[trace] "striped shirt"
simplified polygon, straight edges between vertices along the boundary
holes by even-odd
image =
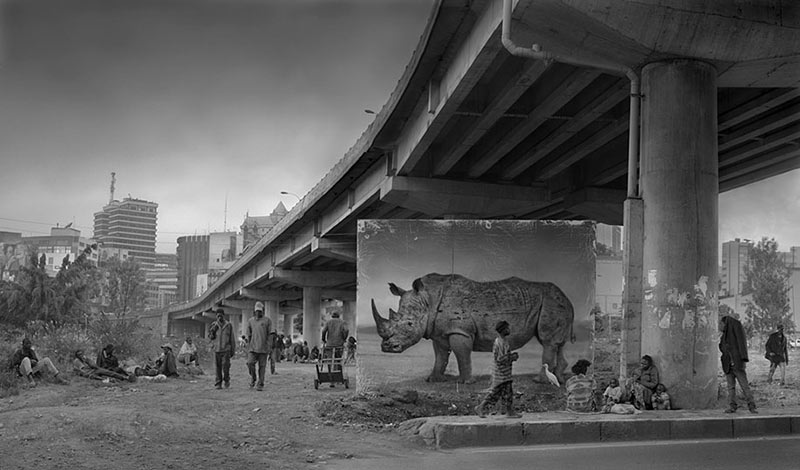
[[[512,380],[512,362],[509,356],[511,352],[510,346],[505,338],[498,336],[495,340],[493,347],[494,364],[492,385],[495,386]]]
[[[594,396],[594,391],[597,386],[595,381],[592,377],[588,377],[583,374],[579,374],[569,378],[566,383],[567,397],[567,403],[566,407],[568,411],[585,412],[594,411],[595,407]]]

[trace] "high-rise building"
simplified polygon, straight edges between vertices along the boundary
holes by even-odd
[[[271,214],[266,216],[252,216],[246,215],[245,219],[240,228],[242,233],[244,247],[248,247],[259,240],[277,224],[288,212],[282,202],[279,202]]]
[[[101,254],[101,259],[110,256],[116,256],[132,258],[140,264],[142,268],[149,269],[154,266],[156,258],[155,254],[157,223],[157,203],[129,197],[121,201],[113,200],[100,211],[94,214],[94,237],[100,246]]]
[[[720,297],[737,296],[742,295],[742,291],[746,280],[746,274],[745,270],[749,262],[749,254],[754,245],[751,240],[744,240],[737,238],[734,240],[723,243],[722,248],[720,280]]]
[[[234,232],[217,232],[206,235],[196,235],[179,237],[177,251],[177,272],[178,276],[177,295],[177,301],[188,301],[200,295],[233,264],[242,251],[242,235]]]
[[[168,305],[177,301],[178,278],[177,263],[177,254],[172,254],[156,253],[156,259],[153,268],[145,271],[145,275],[147,282],[147,295],[145,303],[147,309],[159,309],[167,307]]]

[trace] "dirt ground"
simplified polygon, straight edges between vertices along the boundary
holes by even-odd
[[[0,399],[0,469],[163,469],[244,468],[248,463],[271,469],[319,469],[332,460],[417,455],[430,452],[397,433],[398,423],[419,416],[472,414],[472,408],[485,392],[486,377],[467,387],[453,383],[426,384],[420,376],[397,384],[396,388],[365,398],[356,396],[353,388],[321,386],[314,390],[315,365],[278,363],[277,374],[269,377],[265,392],[249,390],[245,362],[240,355],[232,364],[233,386],[227,390],[213,389],[213,369],[206,364],[206,376],[185,376],[162,383],[104,384],[73,376],[69,385],[43,383],[34,388],[24,388],[19,395]],[[754,351],[748,373],[760,408],[800,404],[800,351],[791,351],[786,386],[765,383],[768,362]],[[535,383],[530,376],[514,376],[517,410],[531,412],[564,409],[564,392],[550,385]],[[345,368],[351,378],[355,376],[355,366]],[[720,403],[725,406],[724,386]]]

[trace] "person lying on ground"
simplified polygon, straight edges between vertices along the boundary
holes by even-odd
[[[100,352],[97,356],[95,364],[99,368],[111,371],[124,376],[130,381],[134,376],[130,374],[121,367],[118,359],[114,354],[114,346],[111,344],[107,344]]]
[[[57,383],[65,384],[68,383],[64,378],[60,376],[59,371],[48,357],[44,357],[40,361],[33,349],[31,340],[28,338],[24,338],[20,349],[16,350],[11,359],[10,364],[11,368],[20,376],[26,378],[31,386],[37,385],[33,377],[39,377],[44,370],[52,374]]]
[[[190,365],[197,365],[198,355],[197,350],[197,346],[193,344],[193,339],[188,335],[180,349],[177,357],[177,361],[182,364],[189,366]]]
[[[86,357],[82,349],[77,349],[74,354],[73,365],[73,370],[75,374],[86,378],[97,380],[101,380],[105,377],[113,378],[118,380],[125,381],[131,380],[129,376],[100,367],[90,359]]]

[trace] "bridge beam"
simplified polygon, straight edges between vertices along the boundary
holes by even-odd
[[[274,268],[270,274],[270,279],[284,282],[298,286],[307,287],[315,287],[319,288],[326,287],[331,287],[343,284],[351,283],[355,283],[356,277],[355,272],[319,271],[308,271],[292,270],[280,268]],[[305,298],[305,291],[303,296]]]
[[[248,287],[243,287],[239,289],[239,295],[250,299],[266,301],[275,301],[294,300],[302,298],[302,291],[298,289],[296,290],[272,289],[263,289]]]

